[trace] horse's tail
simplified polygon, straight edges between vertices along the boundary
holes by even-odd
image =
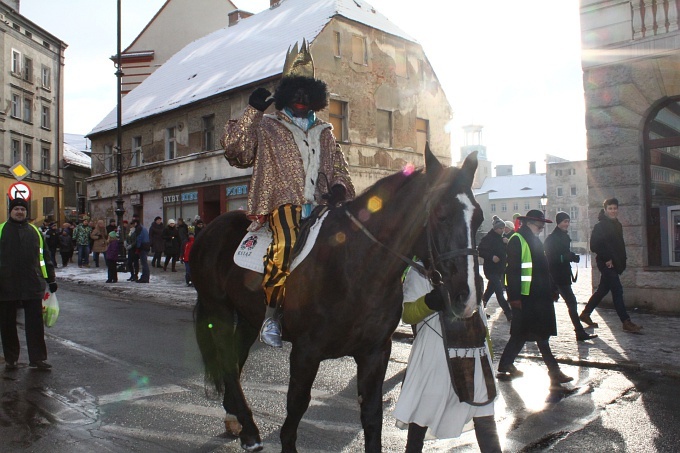
[[[195,334],[204,365],[205,374],[206,394],[211,393],[208,387],[213,387],[218,395],[223,395],[225,390],[225,379],[228,374],[235,371],[239,365],[237,359],[233,354],[233,337],[235,330],[235,315],[232,309],[222,306],[210,305],[203,302],[199,294],[194,310],[194,318]]]

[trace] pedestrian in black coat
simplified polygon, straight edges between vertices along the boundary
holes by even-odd
[[[577,300],[571,287],[573,276],[572,278],[571,262],[580,262],[579,256],[572,252],[570,246],[571,239],[568,234],[568,230],[570,223],[570,218],[568,214],[564,212],[558,212],[556,216],[556,226],[552,233],[545,239],[545,252],[549,267],[550,275],[555,286],[554,290],[561,295],[567,306],[569,315],[575,331],[577,341],[583,341],[592,339],[598,336],[595,334],[588,334],[584,329],[579,319],[577,307]]]
[[[161,216],[157,216],[154,220],[149,229],[149,234],[151,245],[151,250],[153,254],[151,266],[154,267],[161,268],[161,258],[164,251],[164,244],[165,242],[163,236],[164,227]]]
[[[45,241],[48,249],[52,258],[53,265],[56,269],[58,267],[57,260],[57,249],[59,245],[59,237],[60,233],[57,227],[56,222],[52,222],[45,233]]]
[[[550,279],[547,262],[542,244],[538,236],[550,220],[545,219],[543,212],[531,209],[526,215],[519,218],[522,224],[517,233],[510,238],[507,247],[507,264],[506,273],[508,296],[513,314],[510,338],[499,361],[498,369],[499,377],[520,377],[523,373],[516,368],[513,363],[526,341],[535,341],[549,372],[552,387],[557,387],[574,379],[562,372],[550,349],[549,338],[557,334],[556,323]],[[529,251],[528,260],[525,253]]]
[[[478,247],[479,256],[484,260],[483,267],[484,273],[488,281],[487,286],[482,298],[485,308],[489,300],[494,293],[499,305],[502,309],[508,321],[512,320],[512,312],[504,296],[504,285],[503,281],[506,262],[506,245],[502,236],[505,226],[505,222],[496,216],[493,216],[493,220],[492,229],[482,239]]]
[[[62,258],[62,267],[66,267],[71,260],[74,252],[74,244],[70,229],[68,228],[63,228],[58,238],[59,242],[59,251]]]
[[[170,261],[172,261],[172,272],[176,272],[176,265],[181,249],[181,241],[179,233],[175,225],[174,219],[169,219],[166,227],[163,232],[164,246],[165,260],[163,270],[167,272],[167,267]]]

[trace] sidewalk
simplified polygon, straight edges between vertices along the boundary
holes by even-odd
[[[55,268],[57,283],[66,282],[74,283],[91,290],[102,291],[113,296],[132,299],[151,298],[160,303],[176,306],[185,306],[191,308],[196,304],[196,292],[194,287],[187,287],[185,280],[185,266],[178,261],[176,265],[177,272],[171,272],[171,266],[166,272],[161,268],[151,267],[151,258],[149,258],[150,280],[149,284],[126,281],[130,276],[129,272],[118,272],[118,283],[104,283],[107,279],[107,269],[102,258],[100,256],[100,267],[96,267],[90,255],[90,267],[79,268],[74,255],[75,263],[71,263],[66,267]]]

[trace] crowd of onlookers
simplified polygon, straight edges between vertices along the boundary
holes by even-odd
[[[121,226],[117,226],[115,219],[110,219],[107,225],[105,219],[92,220],[87,217],[78,222],[66,221],[60,226],[55,222],[45,222],[39,227],[43,234],[55,268],[78,264],[79,268],[90,267],[90,259],[95,267],[107,267],[108,271],[107,283],[117,283],[117,272],[130,272],[128,280],[143,283],[149,283],[149,273],[148,256],[152,256],[151,266],[167,271],[176,272],[176,264],[178,260],[185,265],[185,278],[187,286],[192,286],[189,263],[190,250],[195,237],[199,235],[205,226],[204,222],[197,216],[190,224],[182,219],[169,219],[165,223],[159,215],[149,228],[144,227],[137,216],[133,216],[131,221],[124,220]],[[58,256],[62,256],[59,264]]]

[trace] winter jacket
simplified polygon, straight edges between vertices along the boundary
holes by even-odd
[[[8,301],[41,300],[45,292],[46,281],[55,281],[55,273],[48,247],[43,247],[43,254],[48,277],[44,278],[41,270],[39,249],[40,243],[38,234],[34,228],[26,222],[16,222],[10,218],[4,226],[0,240],[0,302]]]
[[[91,232],[90,237],[93,241],[92,252],[103,253],[107,251],[107,241],[108,235],[106,231],[105,227],[97,227]]]
[[[93,229],[89,226],[84,226],[83,224],[79,224],[73,231],[73,238],[76,245],[85,245],[89,246],[90,242],[90,235]]]
[[[111,261],[117,261],[119,254],[119,240],[116,238],[109,240],[105,255],[106,260]]]
[[[141,225],[138,225],[136,229],[136,247],[141,250],[148,251],[150,250],[150,242],[149,233],[147,229]]]
[[[554,231],[545,239],[545,252],[549,267],[550,274],[554,283],[558,285],[572,285],[571,275],[572,277],[571,262],[576,259],[576,254],[570,251],[570,244],[571,240],[567,232],[555,227]]]
[[[483,268],[485,275],[488,279],[491,276],[497,277],[503,275],[506,264],[506,245],[503,241],[503,237],[491,229],[482,239],[478,247],[479,256],[484,259]],[[494,263],[493,258],[495,256],[499,257],[499,263]]]
[[[74,244],[73,239],[67,230],[65,235],[63,229],[62,232],[58,237],[59,243],[59,250],[63,253],[73,252]]]
[[[180,224],[178,220],[178,224],[176,226],[180,239],[181,243],[185,243],[188,239],[188,235],[189,231],[188,226],[185,222]]]
[[[615,269],[618,274],[622,274],[626,267],[627,258],[621,223],[616,219],[610,219],[602,209],[598,216],[598,222],[593,229],[591,237],[591,251],[596,253],[596,262],[599,269],[604,269],[607,261],[612,260]]]
[[[179,233],[176,227],[166,226],[163,232],[164,246],[164,252],[166,256],[179,256],[180,252],[181,243]]]
[[[163,236],[164,226],[162,223],[158,224],[154,221],[149,228],[149,235],[151,246],[153,252],[164,252],[164,240]]]
[[[182,255],[182,258],[185,263],[189,262],[191,248],[192,248],[195,238],[190,236],[187,241],[184,247],[184,251]]]
[[[59,240],[60,230],[56,229],[49,228],[45,234],[45,242],[47,246],[50,250],[56,250],[59,244]]]
[[[521,295],[521,257],[522,253],[520,239],[514,236],[509,241],[507,245],[507,262],[506,273],[508,297],[509,301],[520,300],[522,305],[521,312],[521,317],[518,322],[513,321],[510,333],[520,335],[528,341],[533,341],[546,339],[557,334],[555,313],[551,290],[552,286],[543,246],[539,238],[534,235],[527,225],[522,225],[517,233],[524,238],[530,249],[532,261],[532,277],[529,295]],[[513,332],[517,327],[521,332]]]

